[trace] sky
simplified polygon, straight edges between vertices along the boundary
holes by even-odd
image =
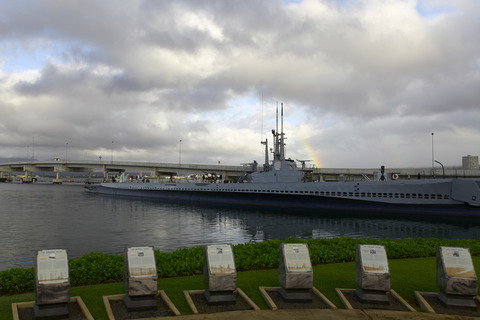
[[[271,147],[277,105],[284,105],[284,127],[287,157],[303,160],[322,168],[378,168],[382,165],[393,168],[430,167],[433,158],[446,166],[461,166],[463,155],[480,155],[480,0],[262,0],[90,1],[0,0],[0,159],[33,158],[46,161],[56,157],[72,160],[106,160],[237,165],[254,161],[264,162],[264,147],[260,142],[266,139]]]

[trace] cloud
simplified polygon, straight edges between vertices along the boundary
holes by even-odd
[[[238,1],[131,1],[121,4],[111,1],[56,2],[45,0],[0,3],[0,145],[5,157],[21,157],[34,138],[36,158],[50,158],[62,152],[68,142],[69,157],[93,158],[113,152],[117,160],[177,162],[182,139],[182,162],[236,164],[264,158],[259,140],[269,136],[277,101],[284,101],[286,106],[285,126],[289,137],[287,151],[292,158],[315,158],[322,166],[335,167],[422,166],[429,166],[431,131],[438,137],[438,153],[445,165],[459,165],[463,154],[477,154],[480,71],[480,41],[478,37],[480,5],[474,0],[406,0],[370,0]]]

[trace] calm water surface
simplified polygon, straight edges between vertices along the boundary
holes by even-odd
[[[353,237],[392,238],[421,237],[480,239],[480,221],[437,219],[422,220],[387,216],[353,216],[346,213],[335,213],[319,212],[315,215],[296,212],[278,212],[260,209],[242,209],[169,203],[97,195],[86,193],[82,185],[21,184],[9,183],[0,183],[0,270],[16,267],[32,267],[36,250],[62,248],[68,250],[69,257],[76,257],[91,252],[122,253],[125,247],[149,245],[168,253],[180,248],[190,247],[213,243],[241,243],[274,239],[284,239],[290,236],[301,238],[329,238],[343,236]]]

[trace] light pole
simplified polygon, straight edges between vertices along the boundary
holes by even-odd
[[[432,175],[434,179],[435,177],[434,160],[434,134],[433,132],[431,133],[432,137]]]
[[[65,162],[69,161],[68,160],[68,142],[66,142],[66,147],[65,158]]]
[[[442,163],[436,160],[435,161],[435,162],[441,165],[443,173],[443,177],[445,177],[445,171],[444,167]]]
[[[181,146],[182,140],[179,140],[179,165],[181,165]]]
[[[111,150],[111,161],[113,165],[113,155],[114,141],[112,141]]]

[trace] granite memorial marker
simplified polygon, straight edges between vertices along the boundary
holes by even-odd
[[[220,244],[216,245],[210,245],[204,246],[205,261],[204,266],[204,279],[206,287],[204,294],[208,304],[236,304],[236,299],[234,294],[237,284],[237,277],[232,246],[228,244]]]
[[[390,274],[385,247],[380,245],[358,245],[356,251],[356,270],[355,279],[359,287],[355,292],[358,299],[363,302],[388,304],[389,300],[387,294],[390,290]]]
[[[68,264],[68,258],[66,250],[62,249],[54,249],[52,250],[42,250],[37,252],[35,279],[35,292],[34,319],[68,319],[69,316],[68,305],[70,298],[70,284]]]
[[[469,307],[476,308],[474,298],[477,294],[477,279],[470,252],[468,248],[442,247],[437,247],[437,284],[441,291],[437,296],[446,306],[453,307]]]
[[[124,268],[124,285],[126,292],[123,300],[128,311],[133,311],[156,310],[158,305],[155,297],[158,291],[158,277],[156,267],[154,252],[152,247],[131,247],[126,249]]]
[[[287,302],[312,302],[312,297],[310,291],[313,287],[313,271],[307,244],[303,243],[288,244],[284,243],[280,247],[279,276],[279,281],[281,285],[279,292],[280,296]]]

